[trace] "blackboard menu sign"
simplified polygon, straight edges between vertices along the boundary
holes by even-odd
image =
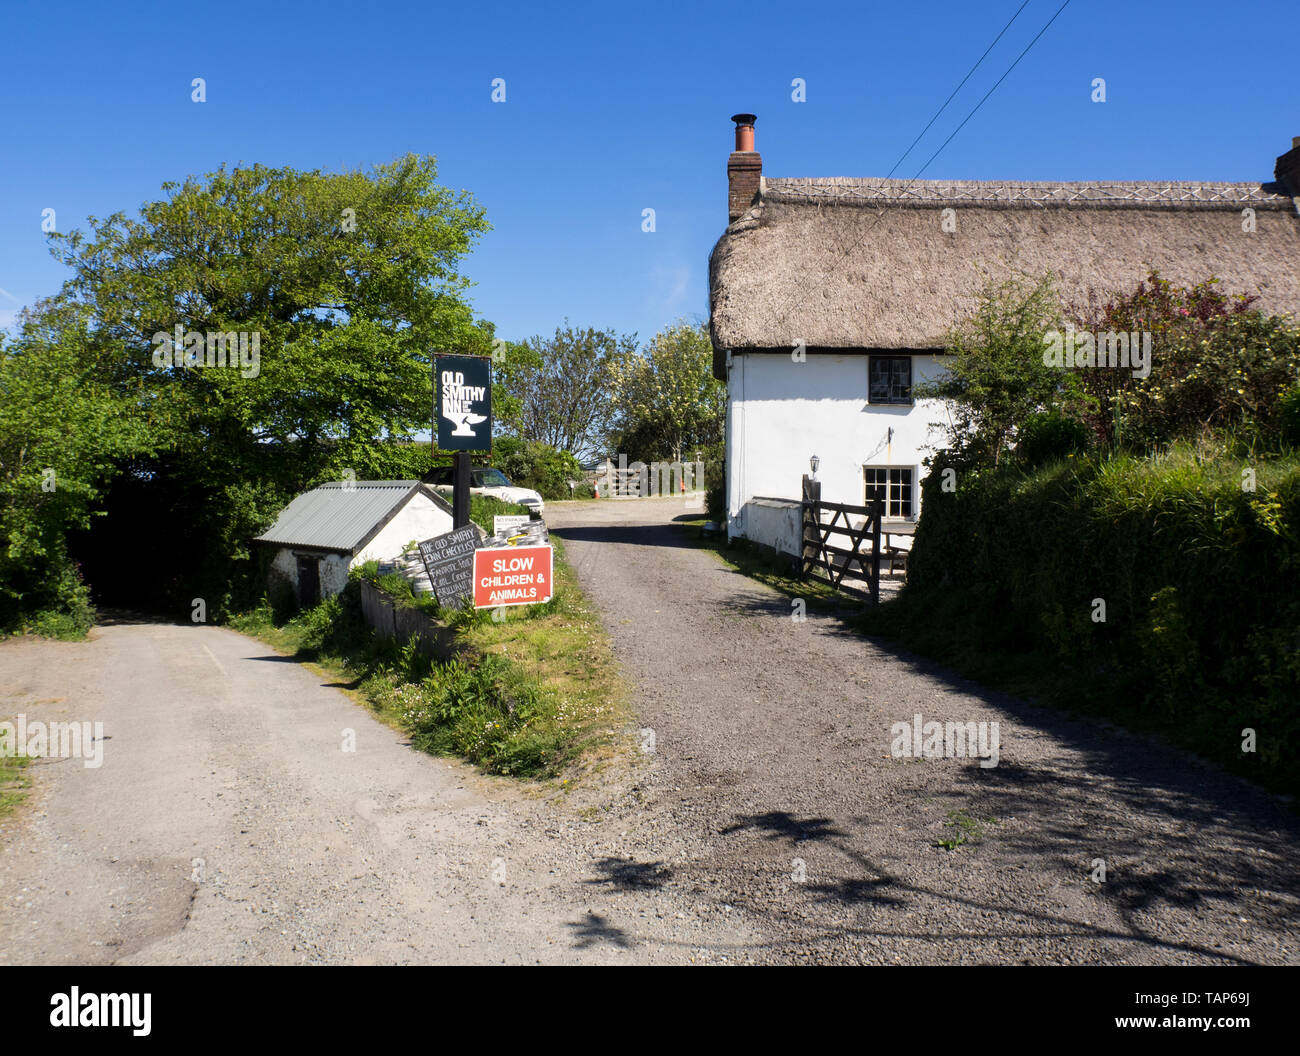
[[[466,598],[473,598],[473,554],[480,544],[477,528],[470,524],[419,543],[420,555],[427,571],[439,605],[449,608],[460,607]]]

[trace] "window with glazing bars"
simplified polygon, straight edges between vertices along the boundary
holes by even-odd
[[[912,370],[912,360],[910,356],[874,356],[869,356],[869,402],[875,404],[911,404]]]
[[[913,517],[913,471],[911,467],[882,467],[864,466],[864,492],[866,505],[875,499],[883,499],[886,518],[905,519]]]

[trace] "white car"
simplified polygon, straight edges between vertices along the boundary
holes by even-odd
[[[527,507],[534,514],[540,517],[545,509],[543,498],[534,490],[514,486],[500,470],[492,467],[474,466],[471,470],[471,494],[485,495]],[[453,487],[454,469],[448,467],[435,471],[429,482],[440,491],[447,492]]]

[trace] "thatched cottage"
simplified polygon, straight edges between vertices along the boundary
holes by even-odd
[[[1300,315],[1300,138],[1276,162],[1274,182],[997,182],[765,177],[754,143],[754,114],[734,115],[736,146],[728,161],[729,224],[710,257],[710,304],[715,376],[728,384],[726,435],[728,532],[797,554],[797,513],[787,500],[797,497],[812,456],[818,456],[823,499],[856,504],[879,495],[890,519],[913,519],[919,512],[919,476],[930,429],[943,409],[912,401],[911,385],[942,369],[942,351],[949,328],[972,313],[987,281],[1052,271],[1065,297],[1084,302],[1092,291],[1129,290],[1154,267],[1166,278],[1188,285],[1217,274],[1225,290],[1259,292],[1263,310]]]

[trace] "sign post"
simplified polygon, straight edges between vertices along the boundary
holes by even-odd
[[[435,385],[434,433],[439,450],[456,452],[453,483],[453,528],[469,525],[470,451],[490,451],[492,427],[491,392],[491,362],[489,358],[443,354],[434,359]]]
[[[470,523],[470,492],[471,470],[470,453],[466,451],[457,451],[455,455],[453,481],[453,528],[462,528]]]

